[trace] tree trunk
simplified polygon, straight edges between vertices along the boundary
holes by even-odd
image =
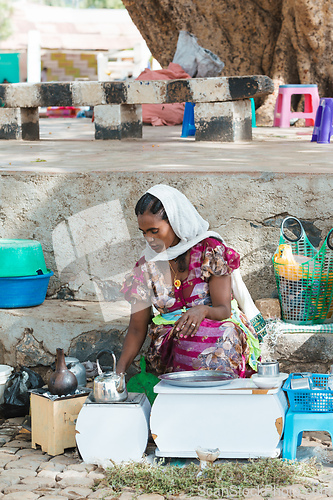
[[[200,45],[218,55],[225,64],[221,76],[235,76],[264,74],[272,78],[275,84],[275,93],[265,98],[257,99],[257,124],[271,125],[273,121],[273,113],[279,84],[317,84],[320,97],[333,97],[333,66],[332,62],[333,44],[333,0],[147,0],[122,0],[137,27],[146,41],[153,56],[164,68],[172,61],[176,48],[179,30],[187,30],[196,36]]]

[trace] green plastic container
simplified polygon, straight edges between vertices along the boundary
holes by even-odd
[[[0,277],[11,277],[34,276],[48,273],[46,266],[41,244],[37,241],[33,240],[13,239],[0,239]]]

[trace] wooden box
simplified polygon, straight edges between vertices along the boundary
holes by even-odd
[[[66,448],[76,447],[75,430],[76,419],[87,397],[87,394],[74,396],[66,398],[60,398],[53,401],[42,395],[33,393],[31,395],[31,417],[32,439],[32,448],[36,448],[39,444],[43,451],[53,456],[62,454]]]

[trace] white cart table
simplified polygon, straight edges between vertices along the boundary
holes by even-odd
[[[198,446],[205,448],[220,448],[220,458],[278,457],[281,451],[281,436],[283,431],[287,402],[286,397],[281,388],[265,389],[257,389],[252,379],[235,379],[227,385],[213,387],[193,388],[174,386],[162,381],[155,386],[154,390],[158,395],[151,410],[150,427],[152,435],[157,446],[156,455],[160,457],[197,457],[195,450]]]

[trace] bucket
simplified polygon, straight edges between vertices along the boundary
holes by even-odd
[[[4,397],[5,385],[7,381],[13,370],[13,367],[12,367],[8,365],[0,365],[0,404],[4,404]]]

